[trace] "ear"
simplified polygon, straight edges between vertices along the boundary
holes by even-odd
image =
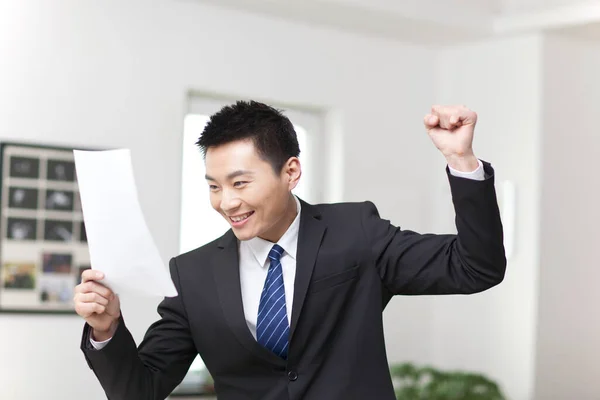
[[[288,185],[288,190],[293,190],[298,184],[302,173],[301,168],[300,160],[296,157],[290,157],[284,165],[282,169],[283,178],[285,179]]]

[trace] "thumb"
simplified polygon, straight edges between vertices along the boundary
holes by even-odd
[[[438,116],[430,114],[429,114],[424,117],[424,124],[426,128],[428,131],[438,126],[440,121]]]

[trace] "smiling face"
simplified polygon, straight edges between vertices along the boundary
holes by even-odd
[[[295,157],[291,157],[283,166],[280,172],[276,174],[270,163],[261,158],[256,150],[252,140],[238,140],[207,149],[205,158],[207,183],[210,187],[210,198],[212,207],[226,219],[239,240],[247,240],[259,237],[274,243],[278,241],[292,223],[297,213],[296,203],[290,191],[298,184],[301,174],[300,161]]]

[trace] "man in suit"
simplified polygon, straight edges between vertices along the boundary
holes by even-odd
[[[102,283],[102,273],[96,270],[85,271],[75,296],[76,311],[86,320],[81,347],[109,399],[164,399],[180,383],[198,352],[211,373],[219,400],[305,400],[395,399],[385,349],[382,312],[393,295],[473,294],[491,288],[503,280],[506,264],[501,223],[494,187],[494,172],[490,164],[478,160],[471,149],[477,115],[463,106],[435,106],[423,123],[434,143],[447,160],[447,172],[456,213],[457,235],[422,234],[400,229],[381,217],[372,202],[311,205],[291,194],[301,175],[298,144],[292,123],[277,110],[258,102],[239,102],[213,115],[197,143],[204,153],[211,204],[231,225],[231,229],[212,243],[170,259],[170,272],[179,296],[162,300],[158,308],[160,319],[149,328],[142,343],[137,348],[120,312],[119,299]]]

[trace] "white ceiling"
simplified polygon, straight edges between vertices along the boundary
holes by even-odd
[[[598,32],[593,26],[600,23],[600,1],[572,0],[196,0],[216,5],[269,15],[305,23],[401,40],[421,44],[446,44],[479,39],[491,36],[532,31],[542,31],[575,32],[579,35],[586,32]]]

